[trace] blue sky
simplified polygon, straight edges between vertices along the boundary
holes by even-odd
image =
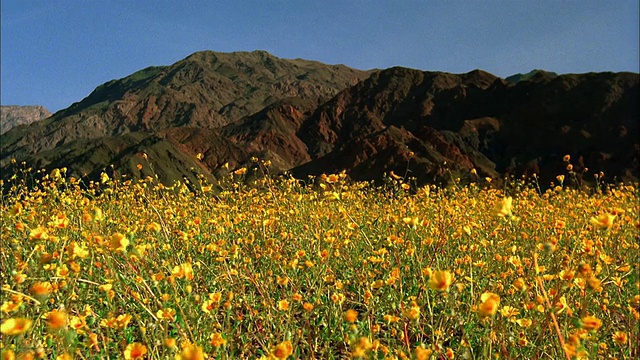
[[[100,0],[74,1],[2,0],[1,5],[1,104],[6,105],[43,105],[54,112],[84,98],[97,86],[107,81],[125,76],[150,65],[169,65],[199,50],[236,51],[265,50],[281,58],[302,58],[363,69],[402,66],[426,70],[461,73],[480,68],[501,77],[538,68],[561,73],[576,73],[608,71],[638,71],[638,0],[597,1],[593,0],[448,0],[434,1],[388,0],[262,0],[248,1]]]

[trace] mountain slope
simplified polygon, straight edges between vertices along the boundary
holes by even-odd
[[[153,132],[172,127],[218,128],[240,118],[257,112],[276,101],[286,97],[297,97],[317,103],[332,96],[344,88],[368,76],[368,72],[353,69],[340,65],[327,65],[314,61],[280,59],[263,51],[227,53],[206,51],[193,54],[171,66],[146,68],[122,79],[110,81],[96,88],[88,97],[64,110],[58,112],[45,122],[36,124],[25,131],[10,133],[2,139],[2,157],[0,164],[7,165],[8,155],[22,158],[79,140],[118,136],[131,132]]]

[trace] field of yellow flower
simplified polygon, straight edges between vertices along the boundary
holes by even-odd
[[[292,179],[262,180],[252,187],[235,181],[219,188],[156,185],[151,178],[137,182],[112,180],[105,173],[99,183],[81,184],[55,170],[31,190],[5,183],[1,217],[2,359],[176,358],[181,359],[273,358],[482,359],[492,357],[509,359],[638,358],[639,296],[638,255],[639,207],[637,186],[614,186],[592,193],[557,187],[542,193],[518,181],[500,190],[471,185],[443,189],[409,186],[395,176],[382,185],[345,182],[342,175],[323,176],[308,186]]]

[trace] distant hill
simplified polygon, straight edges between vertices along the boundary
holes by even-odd
[[[32,106],[2,105],[0,108],[0,134],[9,131],[10,129],[19,125],[27,125],[33,122],[38,121],[51,116],[51,114],[47,109],[42,106]]]
[[[194,54],[170,66],[149,68],[99,86],[89,96],[45,120],[12,130],[0,136],[0,169],[3,175],[11,173],[10,158],[22,159],[36,168],[68,167],[68,175],[97,178],[102,171],[136,178],[155,175],[166,184],[185,178],[194,183],[200,175],[211,181],[243,166],[251,177],[257,167],[254,158],[271,161],[270,174],[288,171],[299,178],[344,170],[354,180],[380,179],[388,171],[415,177],[419,183],[447,183],[458,177],[467,181],[491,176],[497,183],[505,176],[538,175],[542,184],[548,184],[556,175],[568,173],[562,156],[569,154],[576,174],[604,172],[606,179],[639,180],[639,75],[634,73],[600,73],[557,75],[540,71],[511,82],[480,70],[462,74],[422,71],[398,67],[377,71],[364,71],[304,60],[280,59],[263,51],[228,53],[204,52]]]
[[[524,74],[519,73],[510,76],[505,79],[508,83],[516,84],[521,81],[529,80],[539,78],[537,79],[553,78],[559,75],[554,72],[549,72],[542,70],[536,69]]]

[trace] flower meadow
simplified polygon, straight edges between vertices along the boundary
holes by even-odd
[[[306,183],[286,177],[246,181],[243,169],[232,172],[221,185],[181,184],[163,186],[150,177],[136,182],[103,174],[100,181],[84,183],[56,169],[46,174],[29,190],[17,179],[3,183],[1,223],[1,349],[2,359],[96,359],[100,358],[151,359],[229,359],[234,358],[301,359],[361,358],[370,359],[596,359],[637,359],[640,302],[638,256],[639,207],[637,186],[625,185],[602,186],[589,192],[556,185],[545,191],[521,179],[495,190],[489,183],[452,186],[448,188],[420,187],[392,173],[383,183],[348,182],[343,174],[324,175]]]

